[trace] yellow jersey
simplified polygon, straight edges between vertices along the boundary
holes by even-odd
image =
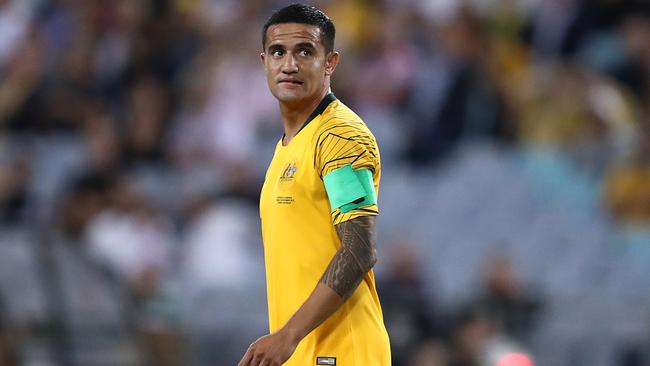
[[[350,163],[354,169],[370,169],[373,174],[374,187],[377,194],[381,172],[379,150],[374,136],[359,117],[330,93],[322,101],[296,136],[285,146],[279,141],[267,172],[261,194],[260,211],[265,260],[270,332],[274,332],[281,328],[306,300],[318,283],[341,244],[334,225],[356,217],[379,214],[377,205],[365,206],[343,213],[338,209],[332,212],[323,181],[328,173]],[[362,366],[390,366],[390,346],[375,285],[374,273],[370,271],[349,299],[329,318],[302,340],[292,356],[285,364],[292,366],[323,365]]]

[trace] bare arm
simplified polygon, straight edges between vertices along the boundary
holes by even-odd
[[[308,334],[338,310],[353,293],[366,274],[376,264],[375,233],[375,216],[362,216],[336,225],[336,230],[341,241],[341,246],[330,262],[321,279],[314,290],[304,303],[281,329],[277,332],[259,339],[251,345],[241,361],[240,366],[256,365],[263,361],[271,365],[280,365],[290,357],[298,343]]]
[[[350,297],[367,272],[373,267],[377,260],[375,246],[376,240],[374,230],[375,220],[375,216],[364,216],[341,223],[336,226],[336,230],[341,240],[341,246],[331,261],[320,282],[336,292],[344,300]]]

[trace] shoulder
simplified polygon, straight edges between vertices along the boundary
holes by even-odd
[[[317,143],[322,143],[329,139],[354,139],[367,140],[375,144],[375,137],[360,116],[353,111],[339,100],[334,100],[323,113],[321,121],[314,136]]]
[[[379,150],[375,138],[362,119],[339,101],[334,101],[323,114],[323,117],[314,135],[314,164],[322,178],[330,172],[348,164],[352,165],[354,169],[368,168],[376,172],[379,168]]]

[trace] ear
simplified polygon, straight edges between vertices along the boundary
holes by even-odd
[[[325,72],[327,76],[331,76],[333,73],[339,61],[340,55],[338,51],[331,51],[327,56],[326,63]]]
[[[260,53],[260,60],[263,66],[264,66],[265,62],[265,52],[261,52],[263,53]]]

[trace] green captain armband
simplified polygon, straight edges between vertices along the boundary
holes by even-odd
[[[323,179],[326,191],[329,198],[331,210],[334,211],[337,209],[344,213],[365,206],[372,205],[377,203],[377,197],[375,192],[373,179],[371,170],[366,169],[356,170],[352,168],[351,164],[348,164],[327,174]]]

